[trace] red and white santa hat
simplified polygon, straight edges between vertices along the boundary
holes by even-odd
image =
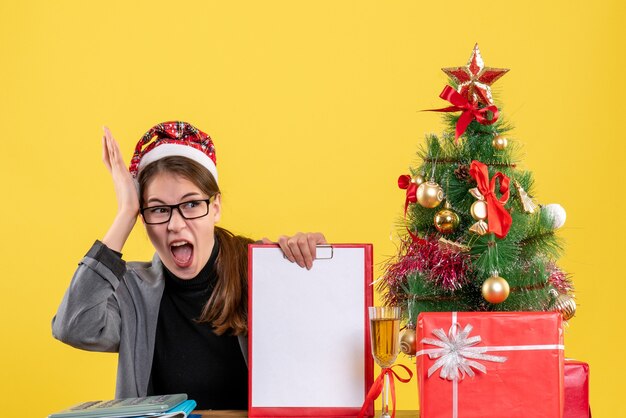
[[[188,123],[180,121],[171,121],[157,124],[145,133],[137,144],[129,168],[131,175],[136,178],[140,170],[150,163],[168,156],[183,156],[191,159],[206,167],[217,181],[216,157],[214,143],[208,135]]]

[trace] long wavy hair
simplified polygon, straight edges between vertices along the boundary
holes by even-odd
[[[248,244],[254,242],[250,238],[235,235],[226,229],[215,226],[215,237],[219,243],[219,251],[216,263],[218,279],[210,298],[205,305],[198,321],[211,324],[216,334],[221,335],[227,332],[236,335],[247,335],[247,302]],[[158,174],[165,173],[181,176],[196,185],[202,192],[211,197],[221,193],[217,182],[208,170],[200,164],[188,158],[179,156],[170,156],[154,161],[141,170],[138,176],[140,208],[144,206],[144,192],[150,180]]]

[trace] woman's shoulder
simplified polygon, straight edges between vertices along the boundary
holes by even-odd
[[[153,284],[160,284],[163,280],[163,266],[161,261],[156,252],[151,261],[131,261],[127,262],[127,270],[130,275],[144,283]]]

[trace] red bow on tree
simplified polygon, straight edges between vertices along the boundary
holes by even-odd
[[[490,181],[489,178],[488,167],[483,163],[475,160],[471,162],[470,171],[470,175],[476,180],[478,189],[484,197],[487,204],[487,213],[488,231],[493,233],[499,238],[503,238],[507,235],[512,223],[512,219],[510,213],[504,208],[504,204],[508,201],[510,193],[509,185],[510,181],[509,177],[500,172],[496,173]],[[500,200],[495,196],[496,182],[499,178],[500,182],[499,192],[501,195]]]
[[[401,175],[398,179],[398,185],[400,189],[406,189],[406,195],[404,213],[406,217],[406,214],[409,203],[413,203],[417,202],[416,192],[418,187],[417,184],[411,181],[411,176],[407,175]]]
[[[490,125],[496,122],[499,114],[496,105],[490,105],[482,108],[478,108],[479,102],[470,102],[463,96],[450,86],[445,86],[439,97],[449,102],[453,105],[442,109],[430,109],[427,111],[448,112],[462,111],[463,112],[459,118],[456,125],[455,142],[458,142],[458,138],[463,134],[473,119],[483,125]],[[492,113],[491,120],[486,117],[487,111]]]

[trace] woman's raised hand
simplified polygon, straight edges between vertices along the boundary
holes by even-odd
[[[118,206],[118,212],[123,212],[131,216],[137,217],[139,210],[139,202],[137,190],[133,179],[124,162],[118,145],[108,128],[104,126],[103,145],[103,154],[102,158],[106,167],[112,175]]]
[[[288,236],[284,235],[279,237],[278,242],[280,247],[289,261],[297,263],[301,267],[305,267],[310,270],[316,257],[316,245],[321,244],[327,244],[326,240],[323,234],[318,232],[314,233],[303,233],[299,232],[292,236]],[[262,242],[265,244],[273,243],[268,239],[263,237]]]
[[[102,158],[105,165],[111,174],[113,182],[118,205],[118,211],[115,219],[112,225],[102,241],[110,248],[120,252],[124,244],[135,224],[139,213],[139,202],[137,189],[134,181],[124,162],[118,145],[108,128],[104,127],[104,133],[102,141],[103,147],[103,153]]]

